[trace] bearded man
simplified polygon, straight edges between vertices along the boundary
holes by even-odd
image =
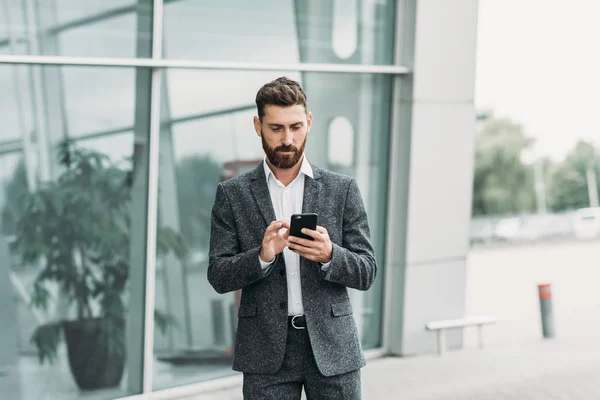
[[[353,178],[325,170],[309,163],[304,153],[312,122],[312,114],[307,109],[306,95],[298,82],[282,77],[264,85],[256,95],[257,114],[254,118],[254,128],[261,141],[266,157],[255,169],[218,185],[212,213],[208,281],[219,294],[241,289],[233,368],[243,373],[243,399],[300,399],[303,387],[308,399],[361,399],[360,370],[365,362],[347,289],[369,290],[376,276],[376,260],[370,240],[370,232],[364,204],[356,182]],[[290,216],[302,213],[317,213],[318,224],[315,230],[302,229],[312,240],[290,235]]]

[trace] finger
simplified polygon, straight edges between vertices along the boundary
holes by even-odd
[[[274,221],[270,224],[269,228],[274,229],[280,228],[286,222],[280,221]]]
[[[270,233],[278,229],[278,227],[280,223],[278,221],[274,221],[268,226],[265,232],[266,233]]]
[[[310,248],[295,244],[291,243],[288,246],[288,248],[298,254],[306,258],[315,257],[319,254],[319,250],[318,249]]]
[[[266,233],[265,235],[264,242],[265,244],[269,243],[275,239],[276,239],[277,235],[277,232],[274,232],[270,233]]]
[[[288,240],[288,248],[298,250],[304,252],[315,253],[315,254],[320,252],[320,245],[319,247],[313,246],[305,246],[297,243],[289,242]]]
[[[266,232],[276,231],[282,228],[282,227],[286,227],[287,223],[283,221],[273,221],[267,228]]]
[[[300,231],[304,234],[314,238],[315,239],[320,240],[322,237],[321,233],[317,232],[319,231],[312,230],[305,228],[304,228]]]
[[[322,226],[317,226],[317,227],[316,231],[322,234],[324,234],[328,235],[328,232],[326,228]]]
[[[289,236],[289,233],[286,231],[279,230],[275,232],[275,236],[277,240],[283,240],[287,241],[287,236]]]
[[[316,246],[314,241],[301,238],[294,236],[289,236],[287,241],[304,247],[312,247]]]

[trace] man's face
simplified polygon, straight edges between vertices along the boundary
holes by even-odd
[[[306,112],[305,108],[301,105],[285,106],[267,105],[261,122],[258,117],[254,118],[255,129],[258,135],[261,136],[262,145],[268,160],[273,165],[278,168],[285,169],[291,168],[297,164],[301,159],[304,152],[308,132],[310,131],[312,120],[312,114]]]

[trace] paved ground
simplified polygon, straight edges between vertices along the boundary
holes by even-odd
[[[557,330],[562,338],[576,338],[594,333],[600,339],[600,241],[588,241],[576,242],[566,242],[491,248],[475,248],[469,253],[467,265],[467,314],[492,314],[498,318],[498,325],[488,331],[486,338],[489,344],[507,344],[537,339],[540,331],[537,283],[548,282],[552,283],[553,301]]]
[[[472,249],[467,262],[467,314],[494,314],[498,319],[498,324],[485,330],[486,349],[475,349],[475,332],[465,331],[466,350],[448,353],[442,358],[432,355],[422,355],[417,357],[371,360],[363,371],[363,398],[369,400],[508,400],[600,400],[600,242],[574,242]],[[22,356],[17,379],[0,371],[0,399],[31,400],[73,400],[77,399],[102,400],[119,397],[124,392],[119,389],[81,394],[75,387],[66,364],[40,367],[34,358]],[[539,305],[537,295],[537,283],[552,282],[558,339],[551,341],[540,340]],[[160,366],[154,371],[158,387],[172,386],[174,382],[194,383],[205,371],[198,368],[179,368],[172,370]],[[240,387],[226,391],[195,396],[189,400],[241,400]]]
[[[575,341],[539,341],[522,343],[517,346],[500,346],[481,350],[469,348],[459,352],[451,352],[441,357],[430,355],[411,358],[388,358],[370,361],[363,371],[363,398],[382,400],[530,400],[600,400],[600,347],[593,342]],[[242,400],[240,387],[224,391],[191,397],[189,400]]]
[[[522,246],[473,249],[468,257],[467,312],[473,314],[489,314],[497,316],[498,324],[485,330],[486,349],[475,349],[476,337],[473,332],[465,332],[466,350],[448,353],[443,357],[429,355],[407,358],[388,358],[370,361],[363,371],[363,399],[383,400],[599,400],[600,395],[600,242],[588,242],[551,243]],[[540,337],[539,304],[537,294],[537,283],[552,282],[558,339],[544,341]],[[192,397],[189,400],[242,400],[240,387],[229,390]]]

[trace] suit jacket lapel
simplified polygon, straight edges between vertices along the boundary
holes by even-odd
[[[276,220],[276,218],[269,191],[264,171],[263,163],[260,163],[258,167],[253,171],[251,179],[251,189],[255,200],[264,218],[267,225]]]
[[[302,213],[314,213],[319,214],[319,202],[322,184],[319,180],[320,176],[318,169],[311,165],[313,169],[313,178],[306,176],[305,177],[303,200]],[[300,265],[305,268],[309,268],[308,263],[312,262],[302,257],[300,257]]]
[[[319,213],[319,201],[322,183],[320,181],[320,174],[318,168],[312,166],[313,170],[313,178],[306,176],[304,186],[303,202],[302,213]]]

